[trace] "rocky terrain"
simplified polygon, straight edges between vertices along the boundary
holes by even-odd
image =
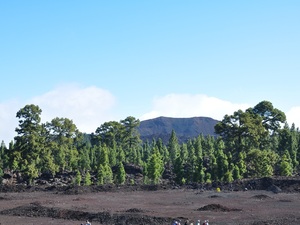
[[[150,143],[154,139],[161,138],[164,144],[168,143],[172,130],[174,130],[178,139],[179,143],[185,142],[190,139],[197,137],[201,134],[204,136],[216,136],[215,132],[214,127],[219,121],[208,117],[203,117],[181,118],[161,117],[157,117],[157,118],[141,121],[138,130],[140,134],[141,139],[142,139],[144,143],[147,139]]]
[[[62,224],[69,225],[80,224],[89,219],[93,225],[109,224],[170,224],[173,219],[181,220],[182,224],[187,220],[191,221],[208,219],[210,224],[223,225],[235,224],[248,225],[278,225],[283,224],[300,225],[300,181],[299,177],[289,178],[281,177],[277,178],[266,178],[251,180],[244,180],[229,184],[216,183],[203,185],[193,184],[179,187],[171,184],[159,185],[127,185],[117,186],[113,185],[97,186],[73,186],[37,185],[33,186],[19,185],[1,185],[0,190],[0,225],[7,224],[21,225],[28,224]]]

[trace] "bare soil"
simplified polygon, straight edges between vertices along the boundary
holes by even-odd
[[[300,225],[300,195],[298,183],[293,183],[293,188],[285,184],[289,182],[282,179],[280,191],[268,188],[264,190],[252,189],[245,190],[240,187],[222,188],[219,193],[215,188],[208,189],[184,187],[161,187],[149,186],[145,188],[135,186],[119,187],[112,186],[106,187],[66,187],[62,188],[54,187],[16,187],[12,188],[2,187],[0,194],[0,225],[48,225],[52,224],[79,225],[89,219],[93,225],[105,224],[110,225],[115,224],[119,225],[128,224],[166,224],[170,225],[172,220],[176,218],[183,224],[187,219],[191,222],[199,219],[203,220],[208,219],[211,225],[282,225]]]

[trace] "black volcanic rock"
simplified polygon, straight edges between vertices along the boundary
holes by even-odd
[[[187,141],[189,139],[196,137],[201,134],[205,136],[209,135],[212,136],[216,136],[214,131],[214,127],[219,121],[213,119],[208,117],[179,118],[161,117],[156,118],[142,121],[141,120],[138,130],[143,141],[151,141],[155,139],[161,138],[164,143],[167,143],[170,137],[172,130],[174,130],[178,139],[180,143]]]

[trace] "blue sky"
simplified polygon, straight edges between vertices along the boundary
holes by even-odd
[[[82,132],[94,132],[104,121],[119,120],[132,116],[142,120],[162,116],[183,117],[206,116],[221,120],[225,114],[232,114],[235,110],[251,107],[264,100],[272,102],[275,107],[285,112],[290,125],[294,123],[300,127],[300,91],[299,87],[300,63],[300,2],[295,0],[283,1],[269,0],[255,1],[174,1],[165,0],[137,1],[78,1],[74,0],[54,1],[17,1],[1,1],[0,6],[0,75],[1,79],[0,112],[0,139],[8,143],[16,135],[14,130],[17,126],[16,112],[27,104],[38,104],[43,111],[41,115],[43,122],[59,117],[71,118]]]

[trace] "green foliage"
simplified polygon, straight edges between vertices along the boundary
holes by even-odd
[[[135,183],[135,181],[132,177],[130,180],[130,185],[134,185]]]
[[[2,141],[0,148],[0,170],[7,169],[21,172],[26,182],[31,184],[42,173],[49,173],[53,176],[59,171],[76,171],[75,183],[79,181],[79,171],[89,171],[97,174],[97,184],[105,184],[114,182],[122,185],[125,181],[126,175],[123,163],[130,163],[136,165],[143,166],[144,183],[159,183],[164,169],[175,175],[175,182],[182,184],[191,182],[208,183],[216,181],[230,182],[234,180],[249,177],[258,177],[278,175],[290,176],[299,172],[300,150],[300,132],[293,124],[290,129],[283,112],[273,107],[271,102],[263,101],[255,106],[244,111],[239,110],[230,115],[226,115],[215,127],[216,133],[220,135],[218,138],[200,135],[183,143],[179,143],[174,129],[166,145],[160,138],[142,143],[138,132],[139,120],[130,116],[119,122],[112,121],[103,124],[97,128],[95,134],[89,135],[83,135],[77,128],[71,119],[63,118],[55,118],[42,125],[40,116],[42,111],[37,105],[27,105],[16,113],[19,123],[16,132],[15,142],[11,142],[8,149]],[[90,173],[86,172],[83,184],[91,185]],[[113,167],[117,168],[115,174],[111,171]]]
[[[284,113],[281,110],[274,108],[272,103],[268,101],[263,101],[259,103],[252,109],[248,109],[248,111],[252,111],[254,114],[259,115],[262,119],[262,123],[266,130],[270,132],[271,133],[273,133],[280,129],[282,122],[283,124],[286,120],[286,117]]]
[[[82,179],[82,178],[81,174],[79,170],[77,170],[76,173],[74,180],[74,184],[80,186]]]
[[[97,177],[98,181],[97,182],[98,185],[102,185],[104,184],[105,170],[103,166],[104,165],[100,165],[98,169]]]
[[[23,171],[28,183],[32,182],[34,178],[38,177],[38,175],[41,170],[40,164],[42,155],[43,145],[43,138],[44,140],[43,132],[43,128],[40,123],[41,120],[40,115],[42,111],[38,106],[34,105],[27,105],[18,111],[16,116],[19,120],[19,127],[15,129],[18,135],[15,139],[16,143],[12,153],[13,159],[13,166],[15,169]]]
[[[240,177],[236,179],[239,179],[243,177],[245,176],[243,175],[245,175],[247,171],[247,167],[245,163],[246,155],[246,153],[244,152],[240,152],[238,156],[236,168],[234,169],[238,169],[238,174]]]
[[[237,180],[242,178],[239,167],[236,165],[235,165],[233,169],[232,176],[234,180]]]
[[[239,152],[243,151],[247,152],[253,149],[267,150],[271,143],[269,136],[269,134],[276,134],[279,129],[281,124],[285,122],[286,118],[283,112],[273,107],[272,103],[266,101],[262,101],[253,108],[249,108],[244,112],[241,110],[235,111],[233,115],[225,115],[223,120],[216,125],[215,128],[216,133],[221,135],[228,148],[233,154],[235,160]]]
[[[280,165],[280,175],[285,176],[291,176],[293,172],[293,168],[292,161],[291,159],[288,151],[285,151],[285,152],[282,157]]]
[[[109,161],[108,154],[108,150],[106,146],[104,145],[101,149],[100,157],[99,161],[98,174],[98,183],[101,184],[107,184],[112,183],[113,179],[113,173],[110,166]]]
[[[181,180],[181,184],[185,185],[186,183],[186,179],[183,177]]]
[[[85,175],[84,181],[84,185],[86,186],[90,186],[92,183],[91,178],[91,176],[88,170]]]
[[[118,122],[114,121],[109,121],[111,122],[106,122],[96,129],[95,135],[96,142],[99,146],[99,144],[104,144],[110,148],[115,148],[115,146],[119,146],[122,142],[121,143],[122,139],[123,126]]]
[[[139,134],[137,130],[137,128],[140,124],[140,121],[137,119],[131,116],[130,116],[120,121],[121,125],[123,126],[122,131],[122,147],[125,153],[126,158],[129,160],[129,156],[130,156],[130,160],[133,164],[134,163],[136,155],[135,156],[136,152],[134,152],[138,149],[141,142]]]
[[[232,182],[234,180],[233,175],[231,171],[227,171],[224,175],[223,177],[223,181],[228,182]]]
[[[160,179],[164,169],[163,164],[162,158],[157,148],[155,146],[153,152],[153,153],[150,158],[147,165],[147,177],[155,184],[157,184],[158,183]]]
[[[121,162],[119,162],[117,169],[116,180],[117,184],[124,184],[125,180],[126,180],[126,174],[123,163]]]
[[[175,175],[176,175],[175,180],[177,183],[181,184],[182,180],[184,177],[184,172],[183,159],[182,161],[181,157],[177,157],[176,159],[173,167],[174,167],[173,171]]]
[[[58,166],[59,170],[63,170],[67,169],[71,171],[76,170],[79,166],[79,157],[78,148],[73,144],[79,141],[82,136],[73,121],[67,118],[59,118],[57,117],[48,122],[45,125],[45,132],[47,136],[46,142],[54,156],[54,163]]]
[[[117,161],[118,163],[123,162],[125,162],[125,154],[122,147],[120,146],[118,147],[117,156]]]
[[[167,146],[168,151],[170,155],[170,161],[173,165],[175,161],[179,155],[179,147],[178,140],[176,134],[174,130],[173,129]]]
[[[216,161],[217,179],[221,181],[224,180],[224,177],[227,172],[228,174],[228,166],[229,168],[227,157],[224,153],[222,149],[223,148],[219,148],[216,155]]]
[[[143,183],[146,185],[152,184],[151,183],[151,182],[149,178],[148,178],[146,174],[143,179]]]
[[[249,169],[248,167],[248,172],[251,177],[268,177],[273,175],[275,165],[279,159],[278,155],[272,151],[263,151],[256,149],[252,149],[248,154],[246,159]]]
[[[211,183],[212,182],[211,179],[211,174],[207,172],[205,175],[205,182],[207,183]]]

